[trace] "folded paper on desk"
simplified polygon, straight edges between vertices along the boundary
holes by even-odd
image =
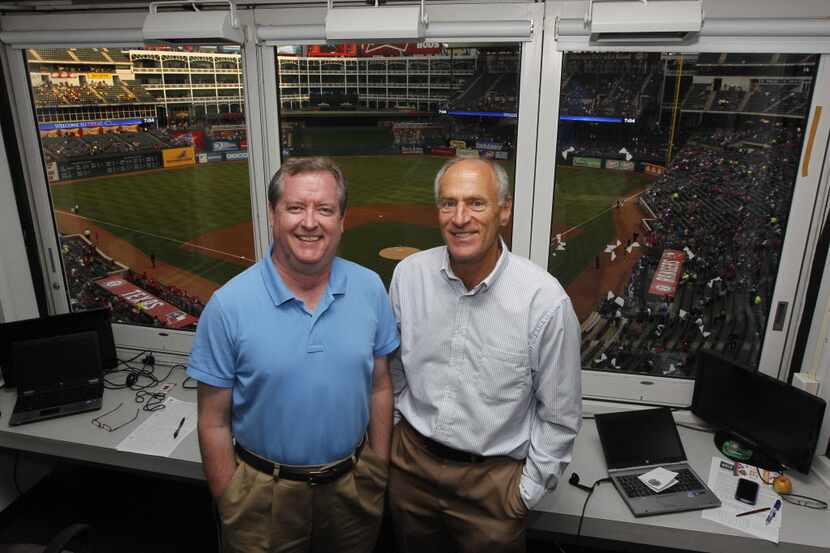
[[[780,497],[766,484],[758,477],[758,472],[754,467],[743,464],[740,468],[750,470],[739,470],[737,475],[733,463],[714,456],[711,463],[708,482],[709,486],[722,502],[721,507],[701,512],[703,518],[741,531],[762,539],[778,543],[781,525],[783,517],[780,510],[768,525],[766,521],[768,512],[762,512],[739,517],[735,515],[751,510],[746,504],[735,499],[735,494],[739,479],[744,478],[759,482],[759,491],[756,508],[772,507]]]
[[[196,428],[197,420],[197,407],[196,403],[186,402],[169,397],[164,402],[165,408],[157,411],[147,419],[117,446],[117,450],[168,457],[189,434]]]

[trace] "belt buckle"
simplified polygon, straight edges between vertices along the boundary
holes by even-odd
[[[313,486],[311,487],[325,483],[318,480],[324,480],[326,474],[331,471],[328,469],[319,469],[317,470],[309,471],[306,473],[308,486]]]

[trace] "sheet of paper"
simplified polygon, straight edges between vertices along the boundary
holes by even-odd
[[[667,489],[677,483],[676,477],[678,473],[670,471],[662,467],[658,467],[638,477],[646,486],[657,492]]]
[[[140,425],[117,446],[117,450],[168,457],[180,443],[197,427],[197,403],[186,402],[169,397],[164,402],[165,408],[157,411]]]
[[[741,531],[762,539],[778,543],[781,525],[783,518],[782,510],[778,511],[769,525],[765,524],[769,511],[739,517],[735,516],[740,513],[771,506],[781,497],[772,490],[771,486],[761,483],[757,476],[753,479],[751,472],[745,477],[757,481],[760,485],[756,505],[750,506],[735,499],[735,493],[740,476],[733,474],[733,462],[724,461],[717,457],[713,457],[709,472],[708,485],[721,501],[722,507],[715,509],[707,509],[702,511],[703,518]]]

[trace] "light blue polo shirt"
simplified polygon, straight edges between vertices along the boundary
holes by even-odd
[[[327,288],[313,313],[285,286],[269,256],[235,277],[214,293],[200,317],[187,370],[189,376],[212,387],[233,388],[232,425],[233,433],[240,444],[263,457],[285,464],[322,464],[349,456],[365,435],[368,426],[374,358],[388,355],[399,346],[396,322],[384,287],[377,274],[357,264],[338,258],[334,259]]]

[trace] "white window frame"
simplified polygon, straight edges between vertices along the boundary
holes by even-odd
[[[533,193],[533,185],[535,178],[537,127],[540,83],[540,67],[543,41],[544,6],[540,4],[508,3],[486,3],[473,6],[466,4],[428,4],[426,10],[430,23],[461,23],[473,20],[498,22],[505,21],[531,20],[533,29],[530,40],[522,42],[519,84],[520,97],[516,149],[516,164],[513,217],[512,252],[526,257],[530,257]],[[264,41],[267,46],[302,44],[322,44],[326,42],[322,34],[327,10],[319,8],[269,8],[256,10],[255,19],[257,26],[278,26],[288,29],[294,26],[305,25],[319,29],[320,35],[308,37],[304,40]],[[482,36],[461,40],[429,39],[452,44],[465,42],[515,43],[514,39]],[[275,88],[273,94],[270,90],[265,94],[269,104],[266,113],[279,113]],[[278,127],[270,139],[277,138],[276,143],[269,143],[269,152],[279,152]],[[268,83],[276,82],[276,69],[274,65],[273,78],[263,77]],[[353,41],[358,43],[367,41],[357,35]],[[273,167],[279,168],[279,157],[273,163]]]
[[[22,138],[20,148],[27,177],[27,189],[31,199],[41,262],[43,266],[49,313],[64,313],[69,311],[65,280],[52,207],[45,174],[39,137],[36,125],[24,49],[5,45],[8,62],[10,83],[16,109],[18,135]],[[248,39],[242,50],[246,123],[250,154],[248,166],[255,250],[261,253],[264,248],[267,214],[264,205],[265,190],[255,184],[263,179],[263,149],[260,144],[261,103],[254,68],[260,63],[254,42]],[[106,29],[140,29],[147,14],[146,9],[132,12],[72,14],[26,15],[4,17],[2,30],[28,32],[47,29],[58,36],[64,31],[90,27],[90,19],[94,20],[94,27]],[[117,346],[122,349],[151,350],[165,355],[182,356],[189,354],[193,338],[192,332],[163,329],[124,324],[114,324],[113,329]],[[241,12],[239,21],[248,28],[252,27],[249,13]],[[73,47],[72,41],[59,46]],[[106,47],[111,44],[101,43],[94,46]]]
[[[246,41],[242,49],[246,119],[249,147],[249,180],[255,249],[259,259],[270,252],[271,237],[267,206],[267,187],[271,177],[280,165],[279,114],[274,47],[256,41],[257,25],[318,24],[324,20],[326,10],[316,6],[305,8],[259,8],[238,10],[240,21],[245,27]],[[429,5],[427,9],[431,21],[442,22],[532,20],[534,30],[529,41],[523,42],[520,81],[520,96],[514,202],[513,249],[518,255],[530,256],[531,217],[536,161],[536,137],[544,8],[542,4],[521,3],[487,4],[477,5],[461,4]],[[40,258],[43,265],[49,313],[67,313],[69,306],[54,220],[31,97],[27,65],[22,48],[0,45],[7,55],[11,88],[14,99],[17,133],[21,138],[20,150],[27,176],[27,189],[32,201]],[[91,10],[85,13],[31,14],[4,16],[0,31],[34,32],[46,30],[56,36],[76,29],[141,29],[147,10],[112,12]],[[115,323],[114,333],[118,347],[130,350],[151,350],[165,356],[187,356],[191,348],[194,333]],[[475,37],[476,42],[506,42],[505,38]],[[68,42],[59,46],[82,46]],[[102,42],[94,46],[106,47],[110,44]]]
[[[570,51],[690,52],[753,52],[822,54],[805,131],[808,135],[814,123],[817,106],[823,106],[823,115],[816,125],[815,138],[806,176],[802,175],[802,166],[805,162],[806,142],[802,150],[797,180],[770,313],[771,320],[779,302],[788,302],[789,306],[782,331],[773,331],[771,322],[767,325],[759,371],[786,380],[804,300],[821,214],[825,212],[828,192],[827,179],[822,177],[830,124],[830,55],[830,37],[710,36],[701,35],[694,44],[683,46],[672,45],[596,46],[590,44],[587,36],[554,37],[558,20],[584,18],[586,2],[550,2],[546,4],[545,39],[542,73],[543,88],[540,103],[538,154],[534,203],[531,260],[547,268],[555,186],[556,154],[543,155],[557,145],[561,76],[564,53]],[[583,393],[586,398],[618,400],[678,406],[689,406],[695,381],[661,377],[583,370]],[[706,17],[745,17],[745,13],[732,13],[738,8],[706,2]],[[760,11],[752,16],[780,17],[785,15]],[[826,10],[811,16],[827,15]],[[799,212],[810,216],[795,217]]]

